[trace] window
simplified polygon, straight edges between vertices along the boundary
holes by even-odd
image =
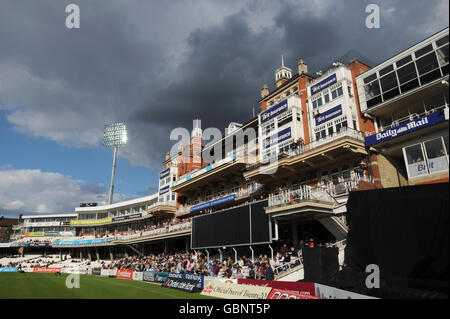
[[[415,88],[419,86],[419,82],[417,78],[417,74],[414,63],[411,63],[397,70],[397,72],[398,78],[401,86],[400,86],[402,93],[406,92]]]
[[[416,144],[403,149],[407,164],[407,169],[409,177],[415,177],[429,174],[428,173],[428,169],[426,165],[425,160],[422,149],[421,144]]]
[[[332,125],[328,127],[328,135],[331,136],[332,136],[334,132],[333,127]]]
[[[449,43],[449,35],[447,35],[442,38],[436,41],[437,48],[438,47],[439,47],[447,43]]]
[[[409,81],[417,78],[416,70],[414,65],[415,64],[411,63],[399,69],[398,68],[397,73],[400,84],[403,84]]]
[[[271,134],[269,133],[275,129],[275,123],[273,122],[269,124],[265,127],[265,133],[266,135]]]
[[[428,167],[430,174],[446,170],[448,170],[448,161],[446,151],[441,137],[424,142],[424,144],[428,161]]]
[[[376,96],[380,95],[381,92],[378,80],[377,80],[365,86],[365,94],[368,100]]]
[[[449,45],[443,46],[445,47],[440,48],[436,51],[438,56],[439,62],[439,63],[442,67],[443,65],[448,63],[449,61]]]
[[[329,94],[328,91],[325,95],[324,93],[324,103],[328,103],[330,100]]]
[[[394,70],[393,67],[393,65],[389,65],[389,66],[384,68],[379,71],[379,73],[380,77]]]
[[[337,98],[337,92],[338,91],[334,90],[331,92],[332,98],[333,99]]]
[[[407,64],[407,63],[412,61],[412,59],[411,55],[410,55],[406,57],[401,59],[398,61],[396,63],[397,68],[399,68],[404,65]]]
[[[432,44],[430,44],[426,46],[425,47],[420,49],[415,52],[415,57],[418,58],[429,52],[433,50]]]
[[[341,130],[345,130],[347,127],[347,121],[344,117],[343,119],[345,120],[342,120],[342,119],[335,122],[336,124],[336,131],[337,133],[341,131]]]
[[[417,60],[416,61],[417,68],[419,72],[419,75],[423,75],[435,69],[439,66],[437,61],[436,54],[433,52]]]
[[[398,86],[397,80],[395,72],[393,72],[381,78],[380,79],[381,89],[382,87],[383,92],[386,92]]]
[[[373,74],[365,78],[363,79],[365,80],[363,80],[365,84],[369,83],[377,79],[376,73]]]
[[[343,94],[343,90],[341,85],[337,90],[337,92],[338,96],[342,96]]]

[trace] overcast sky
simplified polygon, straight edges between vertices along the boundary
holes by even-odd
[[[52,0],[0,0],[0,215],[13,216],[22,213],[73,212],[78,203],[87,201],[104,202],[108,191],[112,160],[112,151],[102,146],[103,125],[118,121],[125,122],[129,131],[129,144],[119,150],[115,201],[149,194],[156,191],[164,154],[174,144],[169,139],[170,131],[177,127],[192,128],[192,119],[201,118],[203,128],[216,127],[222,130],[232,121],[243,122],[251,117],[253,107],[257,107],[261,86],[266,82],[273,89],[274,72],[281,64],[280,54],[284,54],[285,64],[295,71],[298,59],[303,57],[312,73],[331,63],[351,49],[356,50],[377,64],[449,25],[448,0],[406,0],[374,1],[348,0],[284,0],[217,1],[209,0],[152,1],[136,0],[76,0],[72,1]],[[366,7],[370,3],[379,4],[381,11],[381,29],[365,28]],[[71,2],[80,5],[80,29],[67,29],[65,7]]]

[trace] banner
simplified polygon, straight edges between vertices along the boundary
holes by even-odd
[[[132,280],[144,281],[143,280],[143,272],[140,272],[134,271],[132,276]]]
[[[132,270],[127,270],[121,269],[117,271],[117,278],[127,279],[132,280],[133,272]]]
[[[0,267],[0,272],[17,272],[17,267]]]
[[[160,180],[163,179],[170,174],[170,167],[164,170],[160,173]]]
[[[184,275],[183,279],[192,280],[196,282],[197,282],[197,287],[199,290],[199,291],[203,290],[204,286],[204,276],[199,274],[191,274],[187,273],[182,275]]]
[[[89,274],[89,269],[84,268],[80,268],[76,266],[72,266],[74,267],[66,267],[62,268],[62,273],[75,274]]]
[[[238,278],[237,283],[244,285],[252,285],[265,287],[269,287],[277,289],[282,290],[293,292],[299,294],[306,295],[315,296],[315,284],[310,282],[298,282],[278,281],[274,281],[260,280],[250,279]]]
[[[25,232],[25,237],[43,237],[47,234],[44,232],[27,232],[26,234]]]
[[[268,287],[264,287],[244,285],[240,285],[228,283],[223,283],[216,281],[211,281],[206,285],[201,294],[203,295],[210,296],[227,299],[267,299],[268,296],[272,289],[273,288]]]
[[[267,299],[323,299],[315,296],[302,294],[290,291],[273,288],[270,293]]]
[[[332,85],[337,82],[337,79],[336,74],[333,74],[320,82],[317,84],[311,87],[311,96],[315,94]]]
[[[159,194],[159,196],[163,195],[169,192],[170,185],[166,186],[160,189]]]
[[[263,144],[263,148],[266,149],[271,147],[286,140],[291,138],[292,136],[291,131],[291,127],[287,127],[289,128],[284,129],[273,135],[264,139]]]
[[[33,272],[44,273],[53,273],[60,272],[61,274],[61,268],[54,268],[38,267],[34,267],[33,270]]]
[[[101,274],[101,269],[99,268],[92,268],[91,272],[92,271],[91,275],[92,274],[93,275],[100,276]]]
[[[363,295],[351,292],[320,284],[315,283],[315,287],[316,291],[316,296],[327,299],[380,299],[375,297]]]
[[[226,202],[235,200],[235,198],[236,194],[232,194],[224,197],[219,198],[211,201],[193,206],[190,208],[190,212],[192,212],[204,209],[205,208],[210,207]]]
[[[125,220],[138,218],[142,217],[142,213],[138,213],[134,214],[122,216],[114,217],[112,219],[113,222]]]
[[[145,271],[144,271],[143,274],[143,281],[153,282],[158,283],[162,283],[167,279],[168,273],[166,272]]]
[[[79,220],[71,221],[70,224],[73,225],[89,225],[100,224],[105,223],[112,222],[112,218],[103,218],[105,219],[89,220]]]
[[[197,288],[197,281],[195,280],[184,279],[175,277],[167,277],[167,278],[162,285],[163,287],[175,289],[180,290],[185,292],[189,292],[191,293],[196,291],[200,291],[202,289]]]
[[[238,282],[239,281],[235,278],[222,278],[209,276],[205,276],[207,277],[204,277],[204,287],[205,287],[211,282],[217,282],[228,283],[232,283],[237,284]]]
[[[277,104],[269,109],[265,111],[260,114],[260,120],[261,124],[282,113],[288,109],[288,106],[287,99]]]
[[[372,135],[365,137],[365,145],[368,146],[392,139],[393,138],[418,130],[425,127],[433,125],[446,120],[444,112],[443,113],[441,109],[428,115],[399,125]]]
[[[54,246],[67,246],[86,245],[101,244],[105,243],[105,239],[101,238],[98,238],[94,239],[86,240],[66,241],[55,241],[53,245]]]
[[[104,277],[110,276],[110,269],[101,269],[100,274],[100,276],[106,276]]]
[[[339,105],[337,106],[332,108],[322,113],[315,116],[315,120],[316,126],[318,126],[330,120],[342,115],[342,109],[341,105]]]

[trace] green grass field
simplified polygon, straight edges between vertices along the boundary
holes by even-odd
[[[76,288],[68,289],[65,284],[68,274],[57,275],[53,274],[31,273],[0,273],[0,299],[212,299],[197,293],[188,293],[168,288],[161,287],[160,285],[138,281],[123,279],[84,275],[80,275],[80,288]]]

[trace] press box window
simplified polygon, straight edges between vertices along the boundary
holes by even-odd
[[[448,170],[448,163],[447,154],[441,136],[439,138],[424,142],[424,144],[428,161],[428,168],[430,173],[434,173],[446,170]]]
[[[403,149],[405,158],[406,157],[408,176],[412,178],[413,177],[422,176],[428,174],[428,169],[426,164],[425,159],[421,145],[422,144],[416,144]]]

